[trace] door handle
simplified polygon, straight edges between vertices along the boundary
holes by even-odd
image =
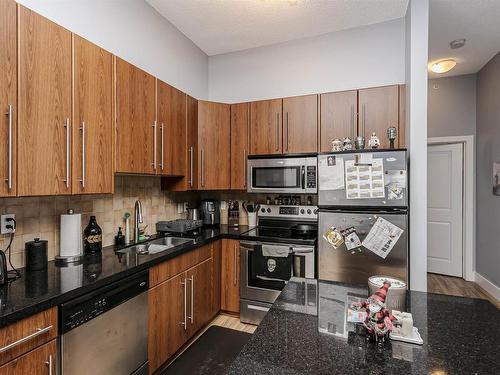
[[[163,172],[164,168],[164,123],[161,123],[160,127],[161,145],[161,154],[160,163],[160,167]]]
[[[194,275],[191,276],[191,277],[186,280],[189,280],[191,284],[191,309],[189,319],[191,323],[192,324],[193,324],[194,318]]]
[[[179,323],[184,327],[184,330],[187,330],[187,279],[185,278],[183,282],[180,282],[184,289],[184,320]]]
[[[247,185],[247,151],[248,150],[244,149],[244,157],[243,162],[244,166],[243,171],[244,169],[244,177],[243,181],[244,183],[243,185],[246,189]]]
[[[236,286],[237,284],[237,271],[238,273],[237,266],[237,261],[238,251],[236,243],[234,246],[234,261],[233,267],[234,265],[233,272],[234,275],[233,280],[233,285]]]
[[[50,354],[48,358],[48,362],[47,360],[45,363],[48,367],[49,371],[48,369],[48,375],[52,375],[53,373],[53,361],[52,354]]]
[[[156,119],[153,123],[152,127],[153,129],[153,160],[151,164],[152,164],[153,169],[156,169],[156,160],[157,154],[156,156],[157,151],[156,146],[157,139],[156,130],[157,124]]]
[[[12,138],[13,120],[13,107],[12,105],[8,105],[8,113],[7,111],[6,115],[8,118],[8,175],[6,181],[8,185],[8,189],[11,190],[12,188],[12,158],[13,160],[12,148],[13,136]]]
[[[366,113],[365,104],[363,103],[362,107],[362,111],[363,117],[362,126],[363,130],[361,135],[365,137],[366,137]]]
[[[201,152],[201,183],[202,187],[205,187],[205,165],[204,150],[202,147]]]
[[[84,187],[85,189],[85,122],[82,122],[82,124],[80,128],[80,130],[82,133],[82,177],[80,180],[83,189]]]
[[[275,141],[276,151],[279,151],[279,113],[276,113],[276,118],[275,135]]]
[[[306,188],[305,185],[305,166],[302,166],[301,169],[301,186],[303,190]]]
[[[354,105],[351,105],[351,141],[355,142],[354,141],[355,135],[355,128],[354,111]]]
[[[289,114],[290,113],[286,112],[286,151],[290,150],[289,149]]]
[[[52,325],[51,325],[44,328],[37,328],[35,332],[16,341],[5,346],[1,348],[0,349],[0,353],[2,353],[11,349],[15,347],[33,339],[50,331],[53,327]]]
[[[69,118],[67,118],[65,122],[64,126],[66,130],[66,177],[64,181],[67,189],[70,185],[69,179],[71,177],[69,176],[70,172],[69,170],[70,168],[70,125]]]
[[[194,165],[194,147],[192,146],[189,147],[190,161],[190,173],[189,186],[192,187],[193,187],[193,183]]]

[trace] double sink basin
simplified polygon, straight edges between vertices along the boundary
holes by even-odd
[[[191,238],[167,236],[136,245],[122,249],[117,251],[118,253],[127,254],[133,254],[148,255],[157,254],[177,247],[183,245],[196,242]]]

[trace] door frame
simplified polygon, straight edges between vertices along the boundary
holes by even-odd
[[[434,137],[428,138],[428,145],[463,144],[463,203],[462,233],[463,239],[463,262],[462,266],[463,274],[463,278],[467,281],[475,281],[475,237],[476,233],[475,226],[475,208],[476,204],[475,199],[476,192],[475,169],[475,135],[468,135],[466,136]]]

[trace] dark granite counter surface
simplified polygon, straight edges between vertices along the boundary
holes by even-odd
[[[22,277],[5,285],[0,287],[0,328],[33,314],[64,302],[112,282],[146,269],[216,240],[224,238],[239,239],[240,235],[249,230],[248,226],[242,226],[235,228],[222,225],[220,227],[208,228],[203,228],[195,238],[194,242],[183,245],[152,255],[132,255],[116,253],[115,251],[126,247],[109,246],[103,249],[102,253],[95,255],[86,255],[81,265],[62,267],[56,266],[54,261],[49,262],[48,269],[43,271],[26,272],[21,268]],[[150,240],[157,237],[153,236]]]
[[[423,340],[423,346],[390,340],[381,350],[376,343],[368,342],[354,325],[346,321],[346,312],[350,303],[358,298],[366,298],[368,294],[367,288],[353,285],[305,279],[291,279],[258,328],[228,370],[229,374],[430,374],[438,375],[451,374],[500,374],[500,311],[488,301],[484,300],[417,292],[407,292],[405,310],[413,314],[414,324],[419,330]]]

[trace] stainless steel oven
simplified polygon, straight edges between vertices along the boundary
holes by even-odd
[[[276,158],[252,156],[248,158],[247,179],[247,191],[253,193],[277,193],[296,194],[298,193],[313,194],[317,193],[317,157],[292,156]]]
[[[294,277],[315,278],[315,247],[311,245],[240,241],[240,257],[241,271],[240,294],[240,319],[242,323],[259,324],[290,278]]]

